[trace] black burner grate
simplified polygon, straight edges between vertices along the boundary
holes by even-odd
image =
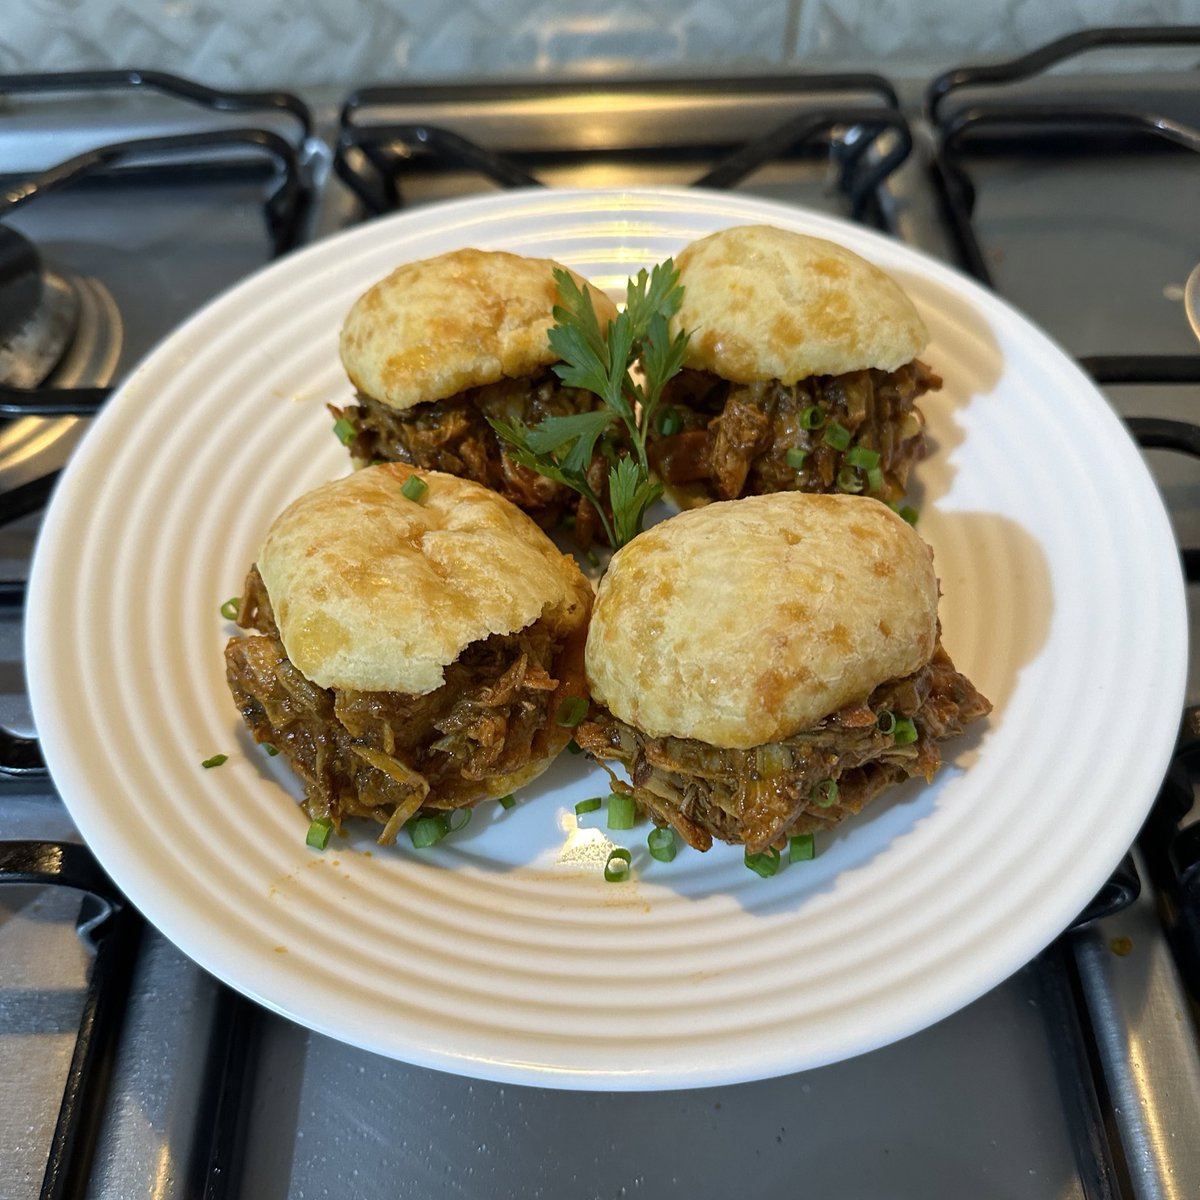
[[[699,171],[691,185],[722,189],[736,186],[768,164],[790,158],[826,158],[835,162],[838,184],[855,219],[886,227],[880,192],[883,182],[909,156],[914,140],[891,83],[875,74],[839,74],[757,79],[679,80],[663,83],[623,80],[592,84],[519,85],[462,88],[372,87],[353,92],[343,107],[334,168],[372,215],[405,207],[404,180],[413,173],[465,169],[502,188],[541,185],[540,171],[615,156],[622,161],[695,165]],[[460,100],[474,104],[591,99],[700,94],[710,99],[779,92],[794,102],[795,114],[750,138],[732,145],[715,139],[701,127],[660,142],[609,140],[603,147],[574,145],[568,128],[552,148],[489,148],[441,125],[388,120],[387,109],[408,109]]]
[[[937,77],[926,90],[926,109],[937,136],[931,169],[943,216],[961,265],[984,284],[994,286],[991,269],[974,225],[977,191],[968,164],[1019,148],[1021,155],[1047,155],[1066,162],[1082,155],[1143,154],[1200,154],[1200,130],[1156,112],[1131,110],[1100,103],[1029,102],[1001,98],[1006,86],[1023,82],[1069,59],[1103,47],[1125,52],[1134,48],[1200,46],[1200,26],[1104,28],[1069,35],[1028,54],[994,65],[955,68]],[[1200,357],[1122,354],[1084,360],[1096,371],[1098,382],[1149,383],[1200,382]],[[956,107],[949,103],[956,92],[987,88],[987,99]]]
[[[129,70],[4,75],[0,77],[0,95],[32,103],[69,93],[95,94],[144,89],[212,111],[250,113],[263,117],[282,113],[295,128],[297,144],[271,129],[251,127],[201,129],[184,133],[140,138],[94,147],[31,177],[5,180],[0,191],[0,220],[50,193],[68,188],[95,188],[102,204],[105,183],[177,184],[203,180],[249,180],[262,185],[264,217],[270,258],[279,257],[300,243],[312,200],[312,188],[298,148],[311,136],[313,122],[308,108],[299,98],[284,92],[221,92],[179,77],[159,72]],[[110,388],[41,386],[31,388],[0,386],[0,418],[93,416],[109,395]],[[58,476],[55,471],[6,491],[0,498],[0,525],[43,507]]]

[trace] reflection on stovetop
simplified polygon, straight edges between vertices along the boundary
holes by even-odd
[[[78,894],[24,884],[0,892],[0,1194],[26,1196],[67,1193],[86,1174],[88,1194],[276,1196],[311,1194],[481,1195],[776,1194],[804,1185],[822,1195],[1178,1196],[1200,1188],[1200,1164],[1171,1123],[1200,1110],[1197,1044],[1155,903],[1158,866],[1138,853],[1143,895],[1131,908],[1063,939],[1000,988],[929,1031],[851,1062],[759,1085],[657,1096],[581,1095],[485,1085],[388,1062],[309,1033],[228,994],[148,928],[124,943],[139,949],[127,992],[120,990],[121,1050],[99,1103],[61,1104],[80,1020],[86,1021],[88,954],[76,930]],[[956,253],[929,167],[941,135],[919,112],[920,93],[860,76],[810,92],[784,80],[575,87],[363,89],[342,106],[314,104],[328,151],[306,143],[308,161],[337,162],[340,178],[311,173],[321,203],[305,216],[302,238],[332,232],[392,203],[413,205],[499,186],[478,154],[427,130],[450,130],[550,185],[687,183],[785,129],[738,187],[846,216],[866,171],[865,218],[944,258]],[[1200,253],[1191,219],[1200,198],[1200,162],[1187,153],[1025,151],[1008,139],[971,147],[972,222],[994,285],[1076,355],[1195,355],[1182,310],[1182,283]],[[32,241],[50,269],[95,281],[118,309],[123,330],[112,377],[122,379],[148,349],[205,301],[265,262],[273,253],[262,204],[273,174],[246,170],[116,170],[25,204],[3,218]],[[106,93],[103,104],[59,95],[51,115],[29,99],[12,169],[25,176],[50,144],[76,151],[112,140],[245,125],[244,116],[162,109]],[[34,512],[0,526],[0,581],[19,602],[0,605],[0,725],[32,735],[22,693],[19,590],[39,523]],[[1172,97],[1181,121],[1200,111],[1195,77],[1021,80],[1016,98],[1157,107]],[[69,820],[49,786],[28,779],[0,784],[5,839],[74,839]],[[1147,452],[1183,545],[1200,545],[1200,503],[1193,460],[1157,449]],[[1105,392],[1124,416],[1194,418],[1200,385],[1111,385]],[[56,470],[87,421],[26,417],[12,423],[51,443],[39,465]],[[903,161],[871,174],[908,131],[916,133]],[[264,124],[303,142],[287,109]],[[73,1159],[65,1124],[84,1146],[95,1134],[95,1154]],[[1194,656],[1189,702],[1200,700],[1200,656]],[[429,148],[456,147],[444,163]],[[1151,1074],[1166,1059],[1170,1078]]]

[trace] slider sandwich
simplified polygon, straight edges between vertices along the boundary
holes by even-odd
[[[547,525],[578,506],[579,498],[572,490],[517,463],[487,419],[536,425],[541,419],[593,410],[601,401],[585,390],[564,387],[552,368],[560,360],[547,339],[560,298],[553,274],[559,263],[502,252],[464,249],[401,266],[368,290],[352,307],[341,330],[340,349],[343,365],[357,392],[357,402],[333,413],[356,466],[391,460],[469,478],[494,490]],[[574,274],[575,283],[589,295],[602,330],[616,315],[616,307],[606,295]]]
[[[714,838],[760,853],[792,836],[827,829],[860,810],[887,787],[917,775],[930,781],[942,762],[940,743],[990,711],[990,704],[954,666],[939,642],[938,586],[929,549],[911,527],[884,504],[865,497],[783,493],[714,504],[681,513],[643,533],[615,554],[598,590],[586,647],[586,672],[593,704],[575,735],[579,745],[598,760],[622,765],[631,781],[613,780],[661,825],[670,825],[693,847],[707,851]]]
[[[852,252],[826,240],[765,226],[738,226],[691,243],[675,258],[684,299],[670,329],[691,331],[684,368],[667,387],[660,406],[650,461],[663,482],[678,489],[688,484],[703,497],[722,499],[784,491],[861,493],[892,502],[903,497],[910,468],[924,453],[924,419],[914,401],[942,382],[918,357],[928,342],[927,330],[911,301],[891,277]]]
[[[369,817],[383,826],[379,841],[387,844],[416,812],[464,808],[505,795],[539,775],[565,746],[572,732],[556,719],[567,700],[584,705],[583,651],[593,591],[572,559],[560,553],[536,523],[497,494],[473,482],[394,463],[366,468],[305,495],[286,509],[269,530],[241,597],[237,624],[260,635],[232,638],[225,651],[228,687],[255,739],[283,753],[305,786],[304,807],[313,820]]]

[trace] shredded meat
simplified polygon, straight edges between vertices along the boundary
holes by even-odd
[[[705,371],[684,370],[667,385],[660,411],[677,413],[683,427],[668,436],[656,436],[650,446],[651,463],[667,484],[703,483],[719,499],[792,490],[812,492],[860,491],[891,502],[903,497],[911,465],[925,453],[924,420],[914,401],[926,392],[941,387],[941,379],[916,359],[892,372],[865,370],[834,376],[817,376],[787,386],[776,380],[744,384],[731,383]],[[826,438],[834,422],[848,433],[848,447],[859,447],[879,454],[878,477],[846,462],[845,453]],[[800,466],[788,460],[790,450],[804,453]]]
[[[305,809],[312,818],[367,816],[385,825],[380,840],[390,842],[406,819],[418,811],[464,807],[494,792],[493,781],[519,770],[547,753],[547,730],[568,681],[579,677],[582,646],[560,642],[540,621],[514,635],[494,635],[471,646],[446,669],[444,685],[427,695],[320,688],[304,677],[286,655],[259,572],[251,568],[237,623],[262,635],[231,638],[225,652],[228,683],[238,708],[257,742],[271,744],[286,756],[305,787]]]
[[[596,759],[617,761],[627,769],[633,787],[615,779],[618,789],[631,793],[658,823],[672,825],[691,846],[707,851],[715,838],[744,846],[753,854],[784,843],[788,836],[830,828],[860,809],[887,787],[917,774],[930,780],[941,765],[939,741],[959,734],[967,724],[990,712],[990,703],[959,673],[940,645],[931,663],[914,675],[879,686],[863,703],[842,709],[812,728],[785,740],[744,750],[721,749],[693,739],[648,737],[604,710],[594,711],[576,730],[576,742]],[[905,744],[887,729],[891,718],[911,719],[918,736]]]
[[[551,369],[540,373],[467,390],[450,397],[399,411],[359,393],[357,403],[342,409],[330,406],[335,418],[345,418],[354,430],[347,446],[357,462],[398,461],[471,479],[501,494],[547,526],[567,514],[591,528],[597,524],[591,506],[570,489],[517,463],[487,418],[533,426],[545,418],[589,411],[600,402],[593,394],[563,386]]]

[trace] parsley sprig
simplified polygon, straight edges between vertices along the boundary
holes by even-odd
[[[546,418],[531,428],[518,421],[491,420],[492,426],[509,447],[511,456],[520,464],[571,488],[594,505],[613,549],[623,546],[641,531],[646,510],[662,493],[662,485],[651,479],[645,442],[666,384],[682,368],[689,335],[682,331],[671,337],[669,319],[678,311],[683,293],[672,259],[628,280],[625,308],[602,330],[589,294],[568,272],[556,268],[554,275],[562,303],[553,309],[556,324],[548,331],[550,346],[562,359],[553,369],[566,386],[591,391],[605,404],[594,411]],[[599,443],[609,465],[607,480],[611,520],[602,499],[587,477]],[[622,426],[632,451],[617,449],[607,434]],[[641,359],[643,381],[634,380],[630,367]]]

